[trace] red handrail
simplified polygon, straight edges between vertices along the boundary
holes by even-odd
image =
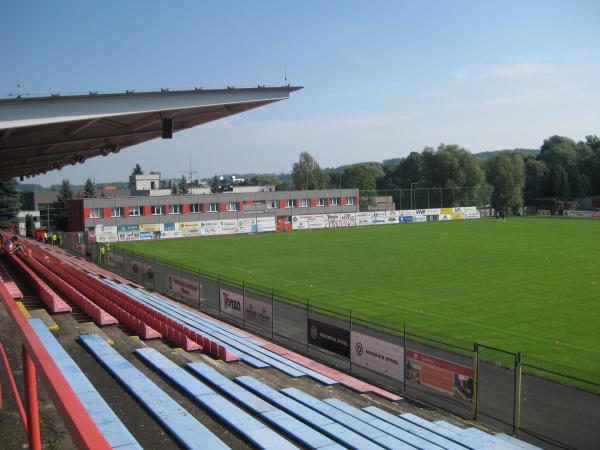
[[[3,301],[9,315],[15,323],[21,338],[24,354],[24,365],[27,369],[26,379],[27,399],[32,401],[36,400],[37,387],[35,381],[35,368],[39,371],[49,394],[53,401],[55,406],[74,442],[77,447],[83,449],[111,449],[111,447],[63,375],[29,323],[17,306],[4,284],[0,282],[0,297]],[[39,433],[39,418],[37,414],[37,409],[30,404],[28,411],[28,429],[30,449],[36,450],[42,448]]]

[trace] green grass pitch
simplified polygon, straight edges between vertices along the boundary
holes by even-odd
[[[449,338],[459,342],[478,342],[523,353],[525,359],[540,359],[549,363],[548,368],[566,366],[574,374],[583,376],[600,373],[600,220],[510,219],[505,222],[489,220],[378,226],[342,229],[140,242],[119,245],[143,253],[231,278],[309,299],[311,303],[339,310],[352,309],[352,315],[401,328],[404,322],[432,337]]]

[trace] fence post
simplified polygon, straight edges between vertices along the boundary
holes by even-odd
[[[39,409],[37,385],[36,374],[36,369],[32,360],[24,346],[22,350],[23,366],[23,372],[26,391],[27,411],[27,431],[29,443],[29,448],[33,450],[42,450],[41,441],[39,417]]]
[[[275,318],[274,301],[274,289],[272,289],[271,304],[271,337],[273,341],[274,339],[274,322]]]
[[[473,420],[477,420],[478,410],[478,405],[479,371],[479,344],[474,342],[473,347],[473,383],[472,404]]]
[[[515,369],[514,392],[514,408],[513,431],[513,435],[518,437],[519,433],[520,424],[521,408],[521,387],[522,375],[521,356],[521,352],[515,354]]]
[[[218,312],[218,317],[221,317],[221,276],[222,275],[218,274],[218,288],[217,292]]]
[[[403,390],[404,394],[406,391],[407,369],[407,351],[406,330],[406,323],[403,323]]]

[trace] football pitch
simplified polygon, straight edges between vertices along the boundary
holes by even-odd
[[[197,269],[310,300],[311,305],[318,305],[345,312],[351,309],[353,315],[400,329],[404,324],[430,337],[466,344],[476,342],[523,353],[525,361],[543,361],[545,367],[589,378],[600,372],[600,220],[514,219],[505,222],[490,220],[393,225],[286,233],[273,233],[164,240],[118,244],[123,248]]]

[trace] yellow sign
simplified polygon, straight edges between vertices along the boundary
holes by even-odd
[[[454,212],[453,209],[454,208],[441,208],[440,213],[441,214],[452,214]]]
[[[196,230],[200,229],[200,222],[198,221],[194,221],[190,222],[180,222],[179,227],[179,229],[183,231],[186,230]]]
[[[159,224],[141,224],[143,225],[139,225],[139,231],[144,232],[154,232],[161,231],[160,229],[161,225]]]
[[[461,220],[465,219],[465,214],[463,213],[453,213],[451,214],[452,220]]]

